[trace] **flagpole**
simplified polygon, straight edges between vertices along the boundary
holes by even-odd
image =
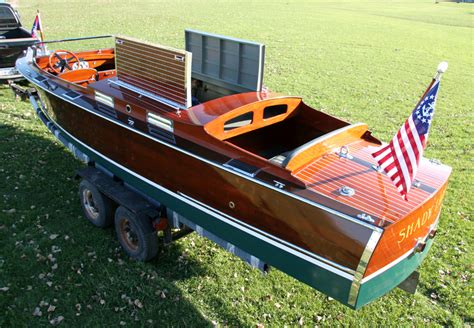
[[[384,171],[394,184],[398,191],[407,202],[408,200],[407,195],[413,184],[420,161],[426,146],[427,140],[437,98],[438,88],[441,76],[448,68],[447,62],[441,62],[438,66],[437,71],[427,89],[416,105],[411,114],[404,124],[392,139],[389,144],[383,146],[370,155],[374,157],[379,169]]]
[[[42,41],[46,40],[44,38],[43,30],[43,26],[41,21],[40,12],[41,11],[37,10],[38,22],[39,20],[40,31],[41,41]]]
[[[426,90],[420,98],[420,99],[416,105],[415,108],[417,107],[431,89],[434,84],[440,80],[442,74],[447,71],[448,65],[448,64],[445,60],[438,65],[437,71],[431,82]]]
[[[448,64],[445,60],[438,65],[437,72],[434,77],[435,82],[436,81],[439,81],[441,77],[442,74],[445,73],[448,67]]]

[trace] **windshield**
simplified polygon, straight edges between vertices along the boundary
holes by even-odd
[[[6,28],[19,27],[19,23],[12,9],[8,6],[0,6],[0,28]]]

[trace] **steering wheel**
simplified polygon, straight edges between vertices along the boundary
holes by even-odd
[[[76,63],[80,61],[78,56],[72,52],[71,51],[61,50],[55,50],[49,57],[49,66],[55,73],[59,74],[64,72],[73,70],[72,66],[70,64],[73,59],[75,59]],[[69,58],[67,57],[70,56]]]

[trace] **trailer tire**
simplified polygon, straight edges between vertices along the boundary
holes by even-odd
[[[126,254],[132,258],[139,261],[148,261],[154,258],[158,252],[158,237],[156,232],[152,225],[152,222],[145,216],[139,216],[120,205],[115,212],[115,228],[118,240]]]
[[[114,217],[115,203],[109,198],[102,193],[91,183],[87,180],[83,179],[80,183],[79,188],[79,194],[81,202],[81,206],[85,217],[93,224],[98,227],[103,228],[110,227],[113,223]]]

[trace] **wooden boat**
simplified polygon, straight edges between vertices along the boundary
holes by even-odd
[[[383,295],[406,280],[426,256],[435,235],[443,199],[451,169],[439,162],[422,159],[415,184],[407,201],[403,200],[386,175],[377,170],[374,159],[369,155],[383,143],[371,135],[366,124],[351,124],[310,107],[299,97],[282,95],[262,90],[264,45],[256,43],[186,30],[186,51],[138,41],[127,37],[115,37],[115,48],[78,52],[58,50],[48,56],[36,56],[33,49],[17,62],[17,69],[38,89],[40,100],[31,99],[43,120],[67,146],[92,165],[103,168],[128,186],[178,213],[215,236],[355,309]],[[159,230],[165,228],[167,220],[153,226]]]

